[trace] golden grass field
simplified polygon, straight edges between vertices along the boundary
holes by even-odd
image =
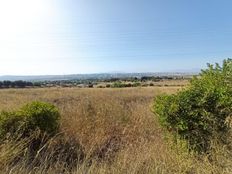
[[[156,117],[152,112],[152,105],[154,98],[162,93],[174,93],[181,89],[181,87],[152,87],[140,88],[110,89],[90,89],[68,88],[21,89],[8,89],[0,90],[0,110],[14,110],[29,102],[36,100],[52,103],[58,107],[61,114],[61,130],[64,135],[60,141],[58,136],[52,139],[48,144],[48,150],[39,157],[36,165],[32,165],[28,164],[22,160],[16,163],[10,162],[10,159],[17,155],[23,148],[25,142],[18,143],[8,142],[0,146],[0,171],[3,173],[40,173],[57,174],[66,173],[85,174],[89,173],[110,174],[141,174],[145,173],[164,174],[180,173],[187,174],[201,174],[232,173],[231,158],[224,155],[228,154],[215,145],[215,154],[209,158],[207,156],[197,157],[192,153],[188,153],[184,146],[185,144],[180,142],[176,144],[169,137],[160,127]],[[81,145],[85,156],[78,164],[66,165],[71,160],[78,149],[76,143]],[[61,154],[56,162],[51,163],[55,150]]]

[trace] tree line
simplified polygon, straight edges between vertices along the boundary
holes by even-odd
[[[35,85],[31,82],[19,80],[17,81],[11,81],[5,80],[7,81],[0,81],[0,88],[23,88],[28,87],[32,87]]]

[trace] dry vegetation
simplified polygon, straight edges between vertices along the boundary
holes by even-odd
[[[89,89],[67,88],[33,89],[12,89],[0,91],[0,110],[7,110],[16,109],[25,104],[31,101],[38,100],[55,104],[59,109],[62,117],[61,124],[61,130],[65,136],[57,136],[52,139],[46,144],[47,148],[42,149],[38,154],[38,158],[36,162],[32,161],[29,163],[25,160],[26,156],[21,152],[27,140],[19,143],[12,141],[7,142],[0,147],[0,170],[4,173],[52,173],[110,173],[155,173],[159,174],[180,173],[192,174],[197,173],[232,173],[231,160],[231,156],[225,156],[227,153],[221,148],[215,145],[215,154],[210,156],[196,157],[192,153],[188,153],[185,149],[185,144],[181,142],[176,144],[163,132],[151,110],[151,105],[155,96],[164,93],[175,93],[181,87],[148,87],[146,88],[116,89]],[[12,159],[18,154],[22,154],[22,159],[12,163]],[[74,160],[79,154],[79,163]],[[52,161],[54,156],[57,156],[57,152],[59,157]]]

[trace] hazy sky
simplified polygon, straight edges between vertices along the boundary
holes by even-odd
[[[80,73],[111,72],[115,71],[124,72],[151,72],[181,70],[188,70],[204,67],[207,62],[219,62],[228,57],[232,57],[232,15],[231,10],[232,4],[232,0],[0,0],[0,75],[12,74],[16,75],[41,74],[71,74]]]

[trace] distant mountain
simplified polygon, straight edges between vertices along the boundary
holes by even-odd
[[[200,72],[192,72],[188,71],[190,72],[170,72],[150,73],[110,73],[90,74],[80,74],[60,75],[46,75],[26,76],[16,76],[12,75],[0,76],[0,81],[8,80],[13,81],[21,80],[26,81],[46,81],[73,80],[82,80],[93,79],[97,79],[101,80],[102,79],[121,78],[135,77],[140,78],[144,76],[189,76],[198,74]]]

